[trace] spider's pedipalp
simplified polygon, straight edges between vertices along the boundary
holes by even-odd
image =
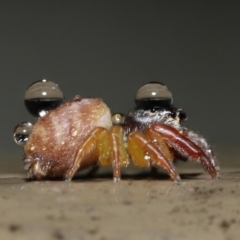
[[[172,148],[180,155],[184,158],[191,158],[195,161],[200,162],[205,170],[208,171],[212,178],[219,178],[218,171],[216,165],[214,161],[211,157],[206,155],[202,148],[197,145],[185,136],[181,134],[178,130],[170,126],[163,124],[154,124],[149,127],[152,129],[156,132],[159,133],[169,146]]]

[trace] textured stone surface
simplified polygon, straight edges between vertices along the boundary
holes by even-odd
[[[156,173],[152,176],[148,170],[143,172],[131,167],[123,176],[123,180],[119,183],[113,183],[111,169],[101,170],[96,176],[85,177],[85,172],[71,182],[57,181],[26,181],[25,174],[5,173],[0,173],[0,234],[2,239],[97,239],[102,240],[119,239],[135,239],[139,240],[152,239],[176,240],[195,239],[239,239],[240,231],[240,169],[239,158],[235,157],[231,160],[222,164],[221,180],[211,180],[210,176],[202,170],[201,166],[182,163],[178,168],[183,182],[178,185],[171,181],[167,175]]]

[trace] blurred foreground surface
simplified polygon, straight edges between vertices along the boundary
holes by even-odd
[[[1,239],[97,239],[102,240],[119,239],[135,239],[139,240],[152,239],[176,240],[195,239],[239,239],[240,233],[240,171],[239,156],[222,155],[221,180],[211,180],[208,174],[203,171],[200,165],[196,164],[181,163],[177,167],[182,179],[182,183],[178,185],[169,180],[168,176],[161,172],[151,175],[149,170],[144,171],[134,168],[130,168],[123,175],[121,183],[113,183],[110,169],[101,169],[98,174],[90,177],[85,177],[85,173],[75,178],[72,182],[56,181],[25,181],[26,173],[8,173],[1,171],[0,176],[0,231]]]

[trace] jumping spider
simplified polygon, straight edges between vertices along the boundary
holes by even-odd
[[[112,115],[108,107],[100,98],[82,98],[78,95],[71,101],[63,102],[63,95],[57,84],[50,81],[42,80],[30,85],[25,94],[25,103],[30,113],[38,117],[35,125],[25,122],[17,125],[14,130],[14,140],[24,148],[24,163],[30,179],[47,179],[60,178],[71,180],[78,171],[94,165],[107,166],[112,165],[114,182],[121,179],[121,167],[127,167],[130,162],[139,167],[162,167],[174,181],[179,182],[180,178],[173,164],[177,159],[184,160],[190,160],[201,163],[204,169],[214,178],[219,178],[219,171],[214,154],[205,139],[194,132],[180,125],[187,117],[183,110],[173,107],[172,94],[165,85],[157,82],[151,82],[144,85],[138,90],[135,98],[136,108],[127,115],[116,114]]]

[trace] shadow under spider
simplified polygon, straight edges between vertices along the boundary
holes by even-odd
[[[130,173],[122,173],[121,175],[121,179],[124,180],[171,180],[170,176],[167,174],[163,172],[159,172],[157,168],[153,168],[149,171]],[[99,168],[100,167],[95,167],[91,169],[86,174],[82,174],[74,176],[73,180],[79,181],[78,180],[82,181],[97,180],[101,180],[112,179],[113,177],[112,172],[104,172],[99,173],[97,172]],[[194,179],[199,176],[203,173],[193,172],[192,173],[188,173],[180,174],[181,179],[183,180],[190,179]]]
[[[137,172],[137,171],[133,173],[122,173],[121,175],[121,179],[124,180],[159,180],[163,181],[163,180],[167,181],[171,179],[169,175],[163,172],[158,171],[158,169],[152,167],[150,171]],[[85,173],[81,173],[81,172],[77,174],[73,177],[72,181],[95,181],[112,180],[113,176],[111,171],[102,172],[98,172],[98,171],[100,167],[97,166],[92,168]],[[197,179],[195,178],[199,176],[203,174],[202,173],[197,172],[193,172],[189,173],[179,174],[182,180],[193,179]],[[55,178],[53,179],[44,179],[39,181],[43,181],[48,180],[53,181],[61,181],[64,179],[60,178]],[[27,179],[24,179],[28,182],[35,181],[37,180]]]

